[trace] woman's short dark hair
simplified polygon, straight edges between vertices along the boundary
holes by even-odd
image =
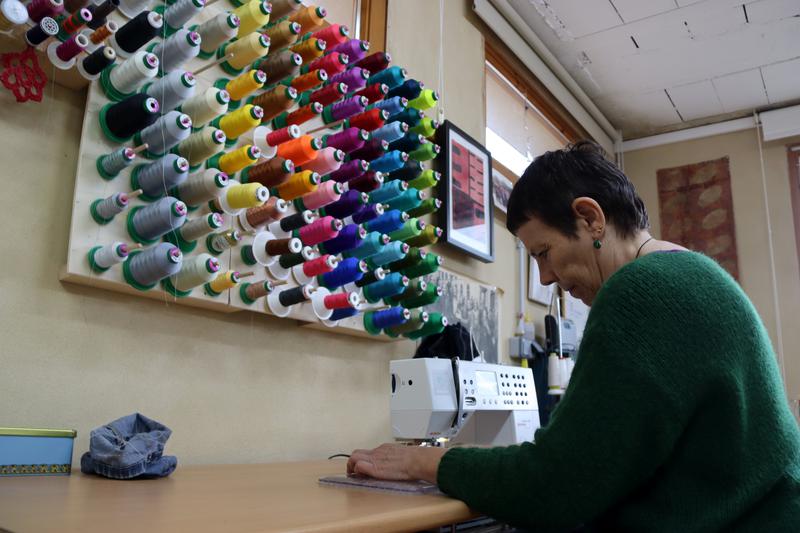
[[[637,230],[649,229],[647,210],[631,182],[620,169],[606,158],[604,150],[597,144],[591,141],[580,141],[561,150],[547,152],[539,156],[531,163],[513,188],[507,207],[507,228],[515,235],[520,227],[534,216],[571,238],[577,236],[577,221],[571,205],[575,198],[588,197],[597,201],[607,218],[622,237],[633,236]]]

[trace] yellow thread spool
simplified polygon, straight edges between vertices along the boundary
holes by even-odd
[[[240,70],[248,66],[259,58],[265,56],[269,49],[269,38],[258,33],[251,33],[242,38],[233,42],[225,48],[225,55],[234,54],[226,61],[230,66],[236,70]]]
[[[253,32],[266,25],[269,21],[271,10],[271,6],[267,0],[251,0],[232,12],[239,17],[240,23],[237,35],[239,39]]]
[[[208,287],[215,293],[221,293],[236,286],[240,282],[239,273],[240,272],[230,271],[216,277],[215,279],[208,283]]]
[[[257,161],[260,155],[260,149],[251,145],[245,145],[233,151],[223,154],[219,160],[219,169],[228,174],[232,175]],[[255,185],[261,185],[256,182]]]
[[[301,56],[304,64],[307,63],[316,58],[322,56],[326,48],[326,42],[316,38],[310,38],[292,47],[291,50]]]
[[[293,174],[288,180],[276,188],[279,197],[287,201],[291,201],[317,189],[320,179],[319,174],[310,170],[306,170],[301,172]]]
[[[247,104],[239,109],[223,116],[219,121],[219,127],[229,139],[235,139],[250,130],[261,124],[261,120],[263,116],[263,109],[258,106]]]
[[[266,80],[265,74],[258,70],[250,70],[228,82],[225,87],[230,95],[232,100],[236,101],[240,100],[251,93],[263,87]]]
[[[226,195],[226,200],[229,206],[234,209],[245,209],[262,206],[269,196],[268,190],[264,186],[259,183],[247,183],[249,184],[233,185],[228,188]]]

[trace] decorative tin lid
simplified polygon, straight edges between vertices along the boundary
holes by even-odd
[[[75,438],[77,433],[76,430],[66,429],[46,429],[24,428],[20,428],[0,427],[0,436],[20,436],[43,437],[48,437]]]

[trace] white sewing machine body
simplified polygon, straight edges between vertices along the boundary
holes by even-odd
[[[394,437],[398,439],[426,439],[448,438],[451,444],[509,445],[533,440],[534,431],[539,427],[538,407],[532,369],[469,361],[426,358],[390,361],[390,370],[392,379],[391,418]]]

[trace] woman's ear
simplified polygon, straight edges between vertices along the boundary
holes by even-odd
[[[583,227],[588,230],[592,238],[599,239],[604,235],[604,231],[606,227],[606,221],[605,216],[601,207],[594,199],[587,197],[579,197],[572,201],[572,209],[576,217],[579,227]]]

